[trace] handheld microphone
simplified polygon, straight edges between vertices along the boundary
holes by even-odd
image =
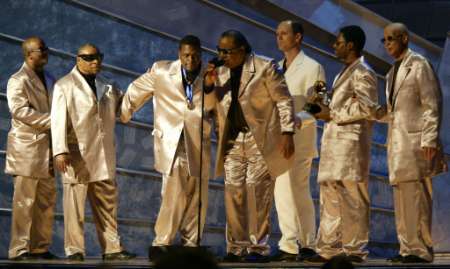
[[[216,68],[221,66],[224,65],[225,61],[224,63],[224,60],[217,57],[212,58],[209,62],[209,63],[214,65],[215,67]]]

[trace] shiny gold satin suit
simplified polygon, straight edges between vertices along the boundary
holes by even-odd
[[[392,95],[392,103],[388,102],[387,107],[387,114],[383,117],[383,121],[389,123],[388,140],[388,154],[389,178],[394,188],[394,201],[398,239],[400,243],[400,256],[415,255],[427,260],[433,260],[431,230],[432,208],[432,196],[431,177],[445,170],[445,165],[442,158],[441,144],[439,138],[439,129],[441,117],[441,90],[435,74],[429,62],[421,55],[409,49],[400,65],[394,85],[392,85],[393,79],[393,67],[387,75],[386,94],[388,100]],[[421,147],[431,147],[437,149],[437,154],[433,160],[429,162],[424,157]]]
[[[322,140],[318,178],[320,185],[320,224],[317,239],[317,251],[321,256],[328,258],[343,253],[350,255],[356,255],[364,258],[368,255],[365,249],[368,242],[369,226],[369,206],[368,183],[370,154],[372,119],[375,115],[377,104],[377,79],[375,73],[364,61],[362,56],[336,76],[332,90],[332,99],[330,105],[331,121],[325,124]]]
[[[288,171],[279,176],[276,181],[274,191],[275,203],[280,228],[282,236],[279,242],[279,250],[293,254],[298,254],[298,244],[304,248],[315,249],[315,238],[316,230],[314,205],[312,199],[309,187],[311,166],[313,158],[317,157],[316,121],[314,117],[307,112],[303,110],[305,105],[314,95],[313,85],[318,81],[325,81],[325,73],[323,67],[316,61],[308,56],[301,50],[289,66],[284,75],[287,84],[294,101],[296,115],[300,117],[302,123],[301,130],[297,129],[294,137],[295,143],[295,158],[293,167]],[[280,61],[278,66],[282,67],[284,61]]]
[[[14,176],[14,195],[12,203],[12,213],[11,238],[8,257],[14,258],[26,252],[31,253],[43,253],[47,251],[51,243],[54,209],[56,198],[56,187],[51,160],[50,127],[51,94],[54,81],[49,74],[45,73],[46,87],[32,69],[25,62],[18,72],[12,75],[8,82],[7,89],[8,106],[11,113],[11,128],[8,134],[7,144],[5,173],[9,174]]]
[[[77,253],[85,254],[84,237],[84,209],[87,196],[91,205],[101,247],[104,253],[113,253],[122,251],[117,230],[117,189],[115,180],[116,164],[115,134],[114,130],[117,113],[120,107],[122,93],[110,83],[98,75],[95,81],[98,99],[89,85],[75,66],[71,72],[56,82],[54,90],[51,117],[53,155],[68,154],[71,162],[66,173],[62,173],[65,241],[65,251],[68,256]]]
[[[203,71],[199,74],[193,84],[193,107],[189,108],[186,99],[186,95],[182,79],[181,61],[158,61],[147,72],[131,83],[124,97],[121,109],[121,117],[122,121],[128,121],[134,112],[140,109],[153,96],[154,122],[154,129],[152,133],[154,138],[154,149],[155,169],[163,174],[163,180],[161,193],[162,199],[160,211],[155,226],[155,238],[153,242],[154,246],[172,245],[178,230],[181,235],[182,244],[186,246],[195,246],[199,235],[197,229],[198,222],[197,215],[199,194],[198,183],[200,175],[200,148],[201,140],[200,135],[202,90],[203,82]],[[208,186],[210,155],[210,135],[211,127],[207,117],[205,118],[203,136],[202,193],[202,204],[201,223],[202,229],[205,221],[208,198]]]
[[[283,157],[278,147],[282,132],[294,132],[294,123],[293,102],[283,77],[277,70],[273,62],[251,54],[247,56],[243,67],[239,90],[239,102],[249,128],[248,132],[240,132],[234,140],[228,139],[228,128],[231,123],[226,119],[231,103],[230,70],[225,67],[217,68],[218,80],[212,92],[205,98],[208,108],[214,108],[217,115],[219,131],[219,140],[216,163],[216,175],[219,176],[225,169],[225,201],[227,220],[227,252],[241,256],[248,252],[254,252],[264,255],[268,255],[270,251],[268,243],[270,228],[270,210],[273,198],[274,179],[291,167],[294,158],[287,160]]]

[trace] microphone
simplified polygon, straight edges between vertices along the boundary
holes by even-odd
[[[225,61],[217,57],[215,57],[208,61],[208,63],[213,65],[214,66],[214,70],[208,72],[204,74],[204,77],[205,79],[208,74],[209,73],[215,73],[215,68],[219,67],[224,65]],[[207,94],[211,93],[213,91],[214,87],[212,86],[205,86],[204,84],[203,88],[203,92]]]
[[[217,57],[212,58],[209,62],[209,63],[214,65],[215,67],[216,68],[221,66],[224,65],[225,61],[224,63],[224,60]]]

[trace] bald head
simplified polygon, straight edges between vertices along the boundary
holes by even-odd
[[[22,50],[24,57],[25,61],[29,67],[36,71],[41,71],[48,61],[48,49],[44,41],[41,38],[33,36],[23,41],[22,46]]]
[[[27,57],[29,53],[33,51],[34,50],[39,49],[43,44],[45,48],[45,44],[44,41],[40,38],[35,36],[25,39],[22,43],[22,50],[24,57]]]
[[[385,28],[385,30],[388,30],[397,35],[404,35],[408,36],[409,35],[407,27],[402,23],[395,22],[395,23],[388,24]]]
[[[408,29],[404,24],[400,23],[391,23],[384,28],[384,37],[382,41],[387,52],[390,56],[396,60],[401,60],[406,54],[408,48],[409,38]]]
[[[98,53],[100,53],[100,51],[97,46],[94,46],[96,45],[90,43],[86,43],[86,44],[81,45],[78,50],[76,55],[85,54],[86,51],[88,51],[90,52],[94,50]]]

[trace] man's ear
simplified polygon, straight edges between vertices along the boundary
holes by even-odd
[[[409,40],[409,36],[404,34],[402,37],[402,42],[404,45],[408,44]]]
[[[303,37],[300,33],[296,33],[295,36],[295,40],[299,42],[300,44],[301,42],[303,38]]]
[[[346,45],[349,50],[354,50],[355,48],[354,43],[352,42],[347,42],[347,44]]]

